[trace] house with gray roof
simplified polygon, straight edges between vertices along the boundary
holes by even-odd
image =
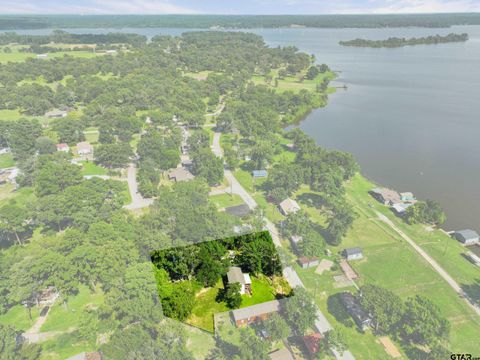
[[[238,267],[232,266],[227,273],[227,279],[229,284],[235,283],[239,283],[241,285],[240,294],[243,294],[242,295],[247,293],[251,294],[251,281],[250,277],[248,273],[243,273],[240,267]]]
[[[271,314],[280,311],[280,304],[278,300],[273,300],[266,302],[262,303],[239,309],[233,310],[232,313],[233,318],[237,327],[245,326],[246,325],[251,324],[259,320],[264,320],[268,318]]]
[[[243,218],[249,215],[250,213],[250,209],[248,205],[246,204],[240,204],[242,205],[238,205],[225,208],[225,210],[228,214],[242,218]]]
[[[471,245],[473,245],[479,243],[479,234],[475,231],[470,229],[467,229],[463,230],[457,231],[454,233],[454,237],[459,241],[466,246]]]
[[[358,260],[363,258],[363,253],[361,248],[359,247],[355,247],[353,248],[348,248],[344,250],[344,255],[347,261],[348,260]]]

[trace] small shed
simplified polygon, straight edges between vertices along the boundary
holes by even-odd
[[[348,248],[344,250],[344,255],[347,261],[348,260],[358,260],[363,258],[363,253],[361,248],[359,247],[355,247],[353,248]]]
[[[67,111],[61,110],[53,110],[46,113],[45,112],[45,117],[50,118],[62,118],[67,116],[68,115]]]
[[[475,231],[470,229],[466,229],[464,230],[456,231],[454,234],[455,238],[459,241],[466,246],[477,244],[479,241],[479,234]]]
[[[301,209],[297,202],[292,199],[288,198],[284,200],[279,204],[279,208],[282,214],[286,216],[292,213],[295,213]]]
[[[301,268],[306,269],[314,266],[318,266],[319,264],[319,259],[316,257],[300,257],[298,260],[298,264],[299,264]]]
[[[303,342],[311,358],[316,358],[318,352],[319,352],[322,339],[323,339],[323,335],[319,333],[314,333],[302,337]]]
[[[252,172],[252,176],[255,178],[264,178],[268,176],[268,174],[267,170],[253,170]]]

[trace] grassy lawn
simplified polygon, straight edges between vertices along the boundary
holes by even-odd
[[[347,185],[347,196],[358,215],[353,227],[343,242],[341,248],[331,249],[337,252],[346,247],[359,246],[363,248],[365,259],[351,264],[360,275],[359,284],[373,283],[392,290],[404,299],[417,294],[426,296],[440,308],[442,314],[450,320],[451,326],[451,350],[455,352],[461,351],[473,352],[478,351],[478,335],[480,331],[480,324],[479,319],[447,284],[413,248],[404,241],[385,224],[376,219],[374,210],[382,207],[371,198],[367,191],[374,186],[364,178],[358,175]],[[402,228],[409,226],[401,224],[401,220],[390,216]],[[459,272],[465,275],[468,271],[466,267],[460,266]],[[433,257],[438,256],[439,250],[431,253]],[[473,278],[476,270],[472,265],[471,272]],[[412,227],[411,231],[418,231],[418,227]],[[430,252],[431,248],[425,247],[426,251]]]
[[[210,200],[214,203],[215,203],[218,208],[224,208],[232,206],[240,205],[244,203],[242,199],[239,195],[235,194],[221,194],[217,195],[214,195],[210,196]]]
[[[192,352],[195,359],[201,360],[206,358],[210,350],[215,346],[215,342],[214,338],[211,334],[195,328],[186,325],[186,330],[188,334],[187,344],[187,348]]]
[[[103,292],[99,290],[95,293],[91,293],[87,287],[82,285],[79,289],[79,293],[75,296],[68,299],[67,306],[66,308],[60,298],[55,305],[51,309],[47,319],[41,328],[41,332],[52,331],[66,331],[73,328],[76,328],[81,317],[81,313],[88,307],[92,307],[94,308],[100,306],[104,300]]]
[[[84,133],[86,141],[93,145],[97,143],[98,143],[99,133],[98,129],[94,128],[90,128],[86,130],[85,129]]]
[[[214,331],[214,314],[216,313],[228,311],[229,309],[224,302],[217,302],[216,299],[219,290],[224,288],[221,280],[219,280],[215,287],[202,289],[196,296],[196,302],[191,315],[186,321],[190,325],[212,332]]]
[[[262,85],[270,87],[274,89],[278,92],[283,92],[288,91],[299,92],[302,90],[307,90],[311,92],[315,92],[318,84],[322,83],[324,78],[333,79],[336,75],[332,72],[327,72],[323,74],[319,74],[316,78],[312,80],[302,79],[303,75],[293,77],[289,76],[282,79],[278,78],[278,86],[275,87],[275,82],[276,74],[272,74],[273,76],[272,81],[267,81],[265,76],[259,75],[254,75],[251,80],[254,84],[258,85]]]
[[[22,62],[30,58],[35,58],[38,56],[33,53],[25,53],[19,51],[22,46],[9,46],[13,52],[7,53],[3,52],[3,47],[0,47],[0,63],[15,62]],[[62,51],[60,52],[56,52],[48,53],[48,58],[43,60],[47,60],[53,58],[64,57],[62,56],[68,55],[73,57],[86,58],[92,58],[98,55],[90,51]]]
[[[259,276],[258,278],[251,276],[252,284],[252,296],[246,294],[242,295],[242,299],[241,308],[246,307],[265,302],[270,301],[275,299],[275,292],[270,283],[269,279],[264,276]]]
[[[18,109],[11,110],[7,109],[3,109],[1,110],[0,111],[0,121],[8,121],[17,120],[22,117],[26,117],[22,115]]]
[[[30,320],[28,310],[22,305],[17,305],[8,310],[9,311],[2,315],[0,315],[0,323],[5,324],[12,325],[18,330],[26,331],[34,324],[39,315],[40,309],[37,307],[33,307],[31,310],[32,320]]]
[[[0,169],[12,167],[15,165],[15,161],[13,159],[13,155],[10,153],[6,153],[8,154],[1,154],[0,157]]]
[[[41,343],[42,347],[42,354],[41,359],[48,360],[59,360],[66,359],[72,356],[82,352],[87,352],[95,350],[96,347],[95,344],[91,344],[86,341],[79,338],[77,332],[72,332],[59,335],[52,339]]]
[[[90,175],[107,175],[108,171],[103,167],[98,165],[93,162],[89,161],[81,161],[83,162],[78,162],[83,165],[82,166],[82,170],[81,171],[83,176]]]
[[[8,184],[0,186],[0,206],[1,206],[13,200],[17,206],[23,207],[27,207],[31,206],[31,204],[35,202],[36,198],[34,194],[33,188],[21,188],[15,191],[15,186],[11,184]]]

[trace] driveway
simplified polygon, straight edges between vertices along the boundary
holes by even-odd
[[[124,206],[125,209],[130,210],[134,210],[144,208],[149,206],[153,203],[154,199],[147,199],[142,197],[138,190],[138,185],[136,175],[136,171],[137,171],[135,163],[131,163],[128,168],[127,179],[130,195],[132,200],[130,204]]]

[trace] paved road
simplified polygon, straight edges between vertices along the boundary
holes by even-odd
[[[225,170],[224,174],[229,184],[228,188],[223,191],[227,193],[231,192],[240,196],[244,202],[248,205],[250,209],[255,209],[258,205],[254,199],[243,187],[234,176],[230,170]],[[283,274],[292,288],[299,286],[306,288],[296,272],[292,267],[288,266],[283,270]],[[325,333],[333,328],[317,306],[317,318],[315,321],[315,326],[320,333]],[[266,226],[272,237],[274,244],[278,247],[282,246],[278,230],[274,223],[265,218]],[[215,132],[213,140],[212,149],[213,153],[218,157],[222,157],[222,150],[220,144],[220,139],[221,133]],[[341,354],[334,350],[332,350],[337,360],[355,360],[354,356],[347,350]]]
[[[130,194],[132,200],[130,204],[124,206],[125,209],[132,210],[144,208],[149,206],[153,203],[153,199],[144,199],[138,191],[138,187],[136,175],[136,165],[133,163],[131,163],[128,168],[127,179]]]
[[[438,273],[466,302],[479,316],[480,314],[480,308],[472,303],[471,301],[460,286],[439,264],[432,258],[419,246],[407,235],[392,222],[389,218],[382,214],[376,211],[376,213],[379,219],[388,225],[396,232],[420,254],[434,269]]]

